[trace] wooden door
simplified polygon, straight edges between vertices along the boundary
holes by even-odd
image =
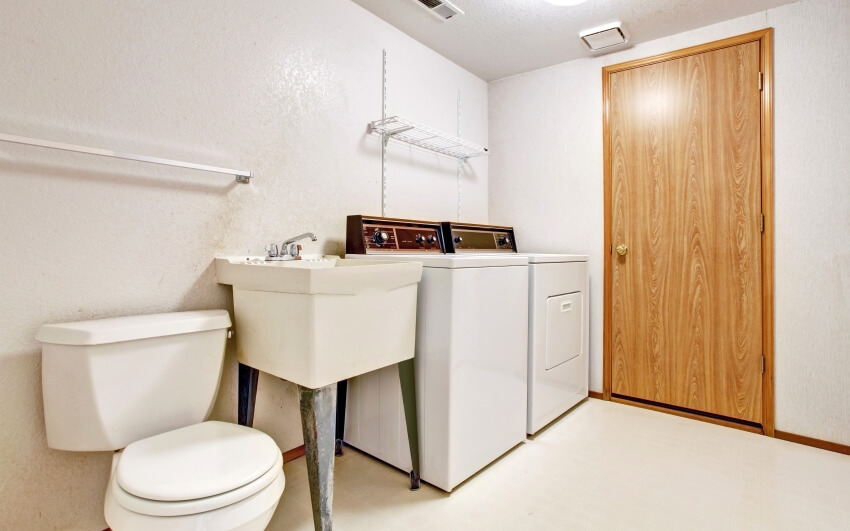
[[[761,133],[760,44],[754,41],[611,73],[608,79],[608,143],[610,162],[610,299],[610,392],[621,397],[640,399],[758,424],[762,423]]]

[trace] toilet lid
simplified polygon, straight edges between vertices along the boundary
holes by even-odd
[[[254,429],[230,423],[209,421],[168,432],[132,443],[124,450],[116,471],[116,479],[121,488],[132,495],[150,500],[163,501],[184,501],[214,496],[248,484],[258,479],[276,464],[281,454],[275,442],[267,435]]]
[[[283,462],[282,455],[279,455],[276,464],[260,478],[244,486],[216,495],[193,500],[181,501],[157,501],[135,496],[125,491],[118,483],[114,475],[110,483],[105,501],[107,505],[114,503],[128,510],[143,515],[172,517],[207,513],[224,507],[237,505],[241,502],[247,502],[256,496],[263,496],[264,491],[266,499],[270,497],[275,499],[279,498],[285,485],[285,478],[282,466]]]

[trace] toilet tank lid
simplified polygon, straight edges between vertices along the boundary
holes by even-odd
[[[132,316],[66,323],[43,325],[36,334],[36,339],[43,343],[66,345],[96,345],[197,332],[227,328],[231,326],[230,314],[225,310],[204,310]]]

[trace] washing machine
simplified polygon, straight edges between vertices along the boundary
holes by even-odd
[[[423,273],[418,292],[416,345],[414,356],[421,479],[447,492],[526,439],[528,258],[516,255],[470,256],[446,254],[440,223],[360,216],[348,216],[346,258],[422,262]],[[411,465],[397,368],[389,367],[348,380],[344,435],[344,442],[407,472]],[[372,328],[362,331],[364,341],[374,334],[388,333],[377,320]]]
[[[448,251],[463,255],[509,253],[526,257],[529,263],[528,332],[528,362],[527,433],[533,434],[588,397],[589,367],[589,294],[588,255],[518,253],[513,227],[477,225],[443,222],[443,235]]]

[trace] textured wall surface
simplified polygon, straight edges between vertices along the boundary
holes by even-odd
[[[380,140],[366,135],[368,122],[381,117],[381,49],[387,48],[389,81],[388,110],[453,133],[457,127],[456,91],[463,93],[463,134],[475,143],[487,144],[487,84],[347,0],[233,2],[224,0],[178,2],[85,0],[76,2],[0,0],[0,128],[1,132],[256,171],[252,185],[236,184],[227,176],[0,143],[0,404],[0,529],[103,529],[102,504],[110,460],[109,453],[82,454],[49,450],[45,442],[41,399],[40,348],[33,335],[41,324],[142,313],[232,307],[230,288],[216,285],[211,261],[215,255],[262,253],[263,245],[308,230],[315,231],[320,241],[305,245],[305,252],[344,253],[346,214],[381,214]],[[455,219],[456,163],[436,155],[391,145],[387,215]],[[295,388],[275,378],[261,378],[255,426],[270,432],[284,450],[302,444]],[[470,162],[463,175],[463,220],[483,223],[487,217],[487,160]],[[214,418],[235,420],[235,360],[230,347]]]
[[[515,225],[520,246],[527,251],[590,253],[591,257],[591,389],[602,390],[603,196],[601,67],[774,26],[775,30],[774,66],[775,70],[775,353],[776,429],[850,445],[850,356],[850,255],[841,239],[850,227],[850,175],[850,152],[846,145],[850,137],[850,105],[845,95],[850,84],[850,33],[822,29],[847,27],[850,20],[850,5],[844,0],[807,0],[644,44],[610,55],[570,62],[490,84],[490,222]]]

